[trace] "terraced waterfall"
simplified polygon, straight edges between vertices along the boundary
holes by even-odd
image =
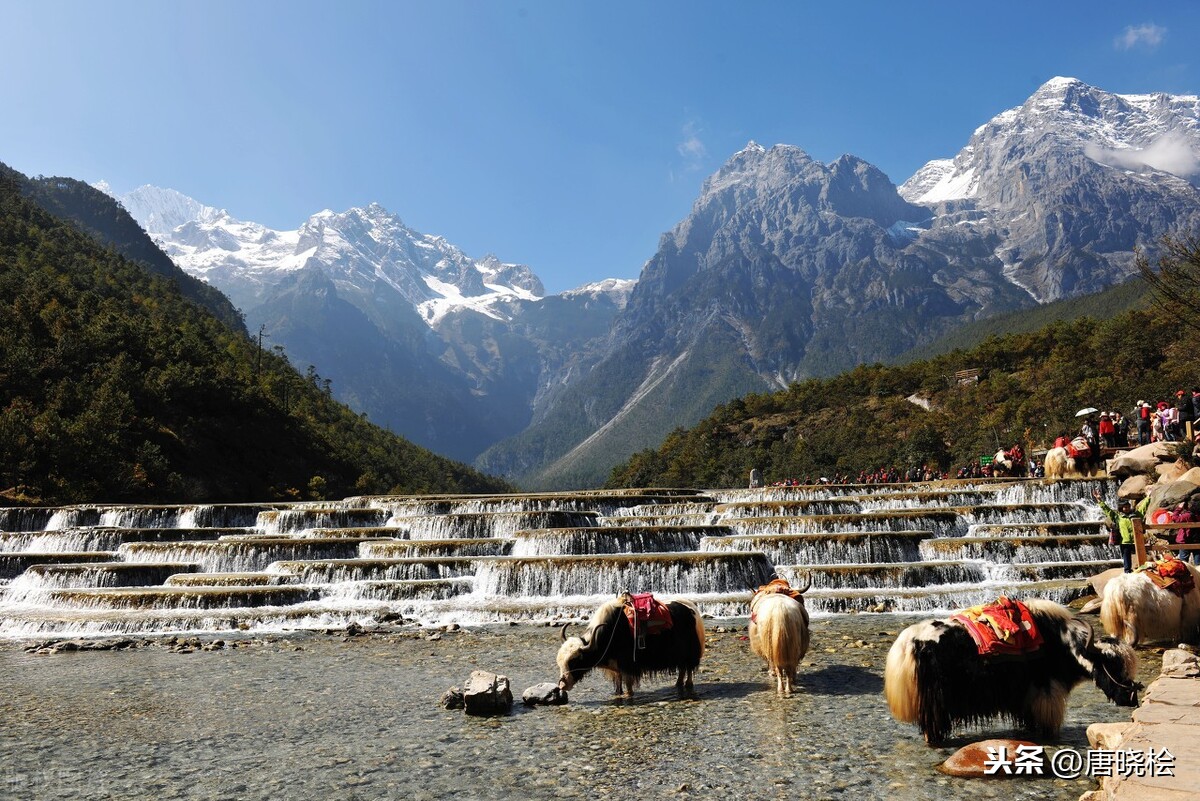
[[[1090,492],[1106,482],[1006,481],[701,491],[652,490],[460,497],[360,497],[338,502],[203,506],[82,506],[66,508],[0,509],[0,637],[320,628],[408,617],[435,624],[583,618],[599,601],[623,589],[689,597],[713,617],[745,616],[749,590],[777,573],[794,581],[812,580],[808,607],[815,612],[951,610],[1006,594],[1069,601],[1086,591],[1086,577],[1117,564]]]

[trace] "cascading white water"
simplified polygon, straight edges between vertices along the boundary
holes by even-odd
[[[479,538],[475,539],[366,541],[360,543],[359,551],[363,558],[447,558],[477,556],[501,556],[509,554],[515,541],[509,538]]]
[[[462,557],[450,559],[427,559],[415,558],[379,559],[280,560],[268,566],[267,571],[294,576],[300,583],[314,585],[334,585],[346,582],[373,581],[405,581],[456,578],[474,575],[480,557]]]
[[[932,532],[924,531],[890,532],[830,532],[774,535],[762,534],[705,537],[700,543],[700,550],[707,552],[740,551],[761,551],[775,564],[853,564],[909,562],[921,559],[919,545],[922,540],[933,537]]]
[[[651,490],[439,498],[363,497],[341,502],[172,506],[78,506],[59,509],[0,509],[0,636],[64,633],[130,632],[330,625],[396,612],[439,622],[585,617],[594,605],[624,589],[692,597],[713,614],[745,615],[749,590],[776,572],[799,581],[814,580],[807,601],[813,611],[941,610],[989,600],[1002,592],[1067,600],[1084,592],[1084,578],[1111,565],[1115,557],[1089,495],[1105,481],[1051,483],[1009,480],[897,485],[772,488],[710,492]],[[172,576],[149,573],[163,562],[179,563]]]
[[[751,589],[767,582],[774,571],[770,562],[761,553],[729,554],[695,554],[667,554],[611,555],[576,557],[513,557],[481,560],[476,576],[476,594],[504,596],[552,596],[597,595],[621,591],[673,593],[726,592]]]
[[[358,556],[358,543],[350,540],[282,539],[264,540],[254,539],[171,543],[143,542],[125,543],[118,548],[117,554],[127,562],[180,562],[198,564],[204,572],[237,572],[263,570],[271,563],[284,560],[352,558]]]
[[[546,529],[519,531],[515,534],[511,556],[534,556],[688,552],[697,550],[702,537],[708,534],[732,533],[725,527],[648,527],[625,526],[559,529]]]

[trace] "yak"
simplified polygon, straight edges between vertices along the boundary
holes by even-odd
[[[1100,610],[1101,621],[1107,634],[1133,646],[1146,642],[1163,642],[1176,643],[1195,640],[1200,633],[1200,571],[1184,562],[1184,566],[1193,578],[1192,587],[1182,597],[1167,589],[1159,587],[1142,571],[1120,574],[1111,579],[1104,585]]]
[[[791,695],[799,662],[807,652],[809,644],[809,619],[802,595],[811,586],[811,581],[801,589],[791,590],[786,581],[779,579],[759,589],[752,598],[750,608],[749,641],[752,652],[767,661],[769,675],[775,677],[777,694]]]
[[[901,632],[889,651],[885,667],[885,697],[894,719],[917,724],[928,745],[940,745],[958,724],[974,725],[998,718],[1041,736],[1052,737],[1062,727],[1068,695],[1075,686],[1089,677],[1110,700],[1121,706],[1137,706],[1136,657],[1131,647],[1106,636],[1096,640],[1091,625],[1075,617],[1067,608],[1047,600],[1033,599],[1024,602],[1043,639],[1040,649],[1020,657],[982,657],[966,626],[954,619],[920,621]]]
[[[671,624],[656,633],[636,637],[626,618],[624,608],[630,597],[623,594],[598,606],[582,636],[567,636],[568,625],[562,626],[562,643],[557,654],[557,663],[560,674],[559,687],[568,691],[594,669],[604,670],[612,680],[615,694],[630,697],[643,676],[677,672],[676,688],[681,691],[693,689],[693,673],[698,666],[705,648],[705,630],[700,611],[690,602],[677,600],[665,604]]]

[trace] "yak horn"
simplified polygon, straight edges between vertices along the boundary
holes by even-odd
[[[811,573],[806,571],[805,574],[806,582],[802,588],[798,590],[798,593],[801,594],[805,593],[810,588],[812,584],[812,580]]]
[[[570,624],[565,622],[561,628],[561,639],[564,643],[567,639],[567,630]]]

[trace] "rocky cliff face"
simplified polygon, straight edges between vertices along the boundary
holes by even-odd
[[[664,237],[602,351],[526,432],[485,452],[478,464],[550,486],[596,482],[613,463],[681,425],[691,425],[715,405],[745,392],[785,386],[796,379],[834,373],[863,362],[885,361],[966,321],[1105,288],[1132,275],[1135,248],[1151,251],[1162,234],[1200,229],[1200,102],[1194,97],[1112,95],[1072,79],[1052,79],[1019,108],[1006,111],[977,130],[957,157],[929,163],[897,190],[880,170],[850,155],[822,165],[796,147],[748,145],[707,180],[689,216]]]
[[[953,253],[946,229],[960,224],[972,227],[978,237],[996,241],[994,256],[1002,263],[1005,276],[1039,303],[1096,291],[1133,275],[1135,248],[1153,250],[1164,232],[1197,230],[1200,221],[1200,98],[1193,96],[1111,94],[1072,78],[1053,78],[1019,107],[1003,112],[976,130],[962,151],[952,159],[929,162],[901,187],[901,195],[913,202],[929,206],[937,214],[926,239],[945,253]]]
[[[1003,112],[976,130],[956,157],[929,162],[898,189],[878,168],[849,154],[824,165],[794,146],[748,144],[706,181],[689,215],[664,237],[638,279],[547,297],[528,267],[466,256],[443,239],[415,232],[379,206],[316,214],[296,231],[273,231],[164,190],[138,190],[125,203],[184,268],[226,290],[242,308],[252,329],[264,322],[297,361],[315,364],[345,400],[418,442],[464,459],[481,453],[476,465],[541,487],[598,484],[617,460],[660,441],[673,427],[691,425],[728,398],[897,356],[968,321],[1102,289],[1132,275],[1135,248],[1152,252],[1162,234],[1200,230],[1200,99],[1162,95],[1113,95],[1073,79],[1055,78],[1019,107]]]

